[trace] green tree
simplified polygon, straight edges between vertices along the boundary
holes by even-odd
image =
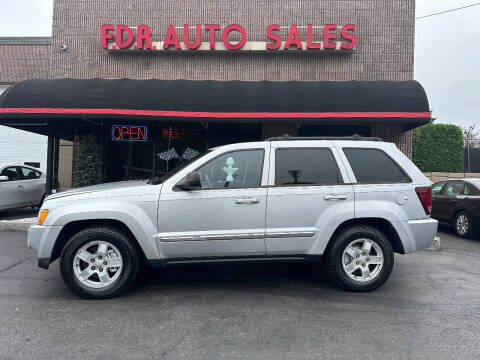
[[[463,152],[464,144],[462,129],[458,126],[447,124],[435,124],[432,122],[414,130],[413,135],[413,152],[412,157],[415,164],[424,172],[464,172]]]

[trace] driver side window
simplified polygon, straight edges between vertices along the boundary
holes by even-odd
[[[20,177],[17,170],[17,167],[7,167],[9,168],[5,168],[0,174],[0,176],[7,176],[9,179],[9,181],[15,181],[20,180]]]
[[[440,193],[442,189],[445,184],[445,182],[441,182],[432,185],[432,194],[435,195],[439,194]]]
[[[230,152],[222,155],[212,160],[198,169],[201,185],[201,189],[243,188],[259,187],[261,183],[262,172],[263,168],[264,150],[246,150]]]

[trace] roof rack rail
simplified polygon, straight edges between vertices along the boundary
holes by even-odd
[[[301,137],[293,136],[287,134],[277,137],[272,137],[265,140],[266,141],[283,141],[306,140],[344,140],[365,141],[369,141],[384,142],[380,137],[364,137],[360,135],[355,134],[351,136],[327,136]]]

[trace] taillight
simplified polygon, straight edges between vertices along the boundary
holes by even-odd
[[[417,187],[415,190],[422,205],[426,214],[429,215],[431,214],[432,204],[432,192],[431,187]]]

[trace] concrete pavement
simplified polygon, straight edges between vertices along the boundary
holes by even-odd
[[[30,225],[36,222],[37,217],[39,209],[35,208],[19,208],[21,209],[4,210],[0,211],[0,231],[27,231]]]
[[[242,265],[196,266],[145,271],[129,293],[119,298],[103,301],[89,301],[76,298],[63,284],[55,262],[48,271],[37,268],[33,254],[26,247],[25,232],[0,232],[0,359],[166,359],[288,359],[314,359],[318,358],[353,359],[480,359],[480,240],[460,240],[450,233],[441,232],[442,251],[428,250],[404,256],[398,254],[392,277],[383,287],[373,293],[357,294],[337,290],[317,268],[305,265]]]

